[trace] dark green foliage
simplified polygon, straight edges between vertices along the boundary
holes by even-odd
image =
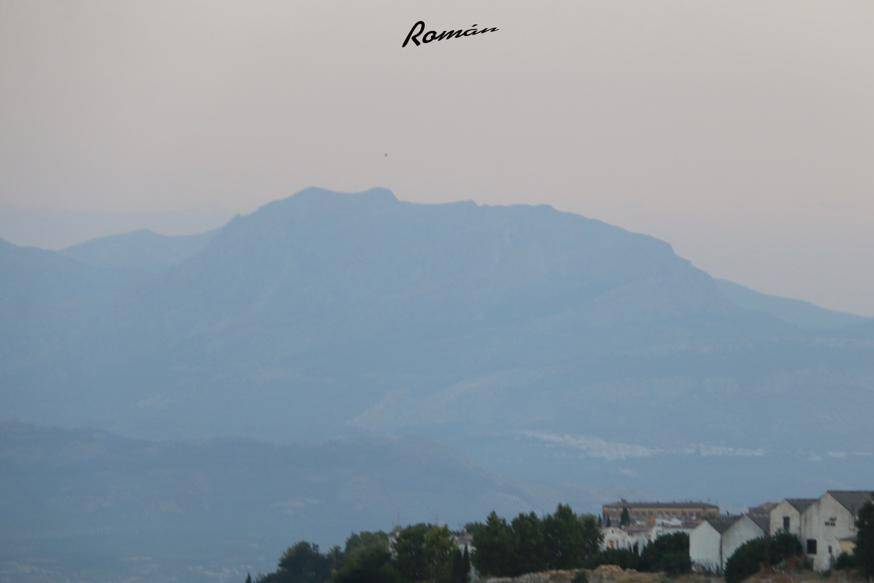
[[[547,515],[543,520],[544,537],[548,555],[548,566],[553,569],[573,569],[580,568],[597,553],[601,535],[593,516],[578,516],[571,510],[570,506],[559,504],[552,515]]]
[[[464,576],[465,581],[469,580],[471,571],[472,564],[469,552],[468,546],[465,545],[462,555],[462,561]]]
[[[727,561],[725,571],[725,578],[727,583],[737,583],[758,572],[765,561],[766,552],[763,538],[757,538],[741,545]]]
[[[393,546],[395,553],[395,560],[398,572],[406,579],[412,581],[423,581],[448,582],[452,577],[453,551],[457,550],[451,533],[446,526],[435,526],[427,524],[418,524],[402,529],[398,533]]]
[[[509,524],[492,511],[484,524],[471,524],[468,528],[472,534],[474,547],[473,564],[481,574],[493,576],[512,576],[549,569],[575,569],[583,566],[596,554],[601,537],[596,520],[593,516],[577,516],[568,505],[559,505],[554,513],[540,518],[532,513],[519,515]]]
[[[374,546],[389,550],[389,535],[382,531],[361,531],[363,532],[354,533],[347,538],[343,552],[347,556],[359,549]]]
[[[281,575],[276,582],[287,583],[321,583],[330,579],[331,571],[331,563],[329,558],[320,554],[318,545],[302,541],[285,551],[279,562],[279,571]]]
[[[573,579],[572,578],[572,583],[588,583],[588,579],[586,574],[584,570],[580,570],[576,572],[576,573]]]
[[[520,514],[511,522],[514,544],[514,564],[511,575],[516,575],[541,571],[547,568],[549,556],[546,546],[544,531],[544,522],[534,513]]]
[[[466,546],[463,552],[455,548],[452,553],[452,565],[450,583],[465,583],[468,581],[470,566],[469,556],[468,553]]]
[[[796,536],[785,532],[781,532],[768,539],[769,563],[773,565],[779,564],[788,558],[803,555],[801,543]]]
[[[858,566],[855,554],[849,553],[843,553],[838,556],[832,567],[834,570],[838,571],[855,570]]]
[[[512,574],[512,561],[514,550],[514,536],[510,525],[493,511],[488,516],[484,524],[476,524],[470,525],[470,531],[473,536],[474,551],[472,557],[473,564],[479,572],[486,575],[501,576],[508,576]]]
[[[357,547],[351,557],[347,557],[342,567],[336,574],[334,578],[335,583],[403,583],[404,579],[397,570],[392,561],[391,555],[387,547],[383,548],[380,544],[371,544]]]
[[[627,507],[623,507],[622,512],[620,518],[620,527],[624,527],[629,525],[631,521],[629,511]]]
[[[593,569],[601,565],[614,565],[622,567],[624,569],[631,569],[640,570],[640,557],[633,550],[627,549],[606,549],[597,553],[591,558],[587,564],[588,568]]]
[[[396,565],[402,576],[411,581],[425,580],[428,571],[425,550],[425,535],[429,529],[429,525],[422,523],[406,527],[398,533],[393,546],[396,556]]]
[[[662,572],[673,575],[691,572],[691,564],[689,552],[689,534],[680,532],[664,535],[657,538],[643,549],[640,558],[640,570],[654,572]]]
[[[868,501],[858,512],[856,521],[857,533],[857,545],[855,551],[856,561],[863,574],[870,580],[874,575],[874,501]]]
[[[781,533],[766,540],[762,538],[754,539],[740,546],[728,560],[726,564],[725,577],[727,583],[737,583],[758,572],[764,564],[777,565],[788,558],[802,555],[802,549],[800,541],[795,536],[788,533]]]
[[[519,514],[510,524],[494,512],[490,513],[485,522],[468,524],[466,528],[472,535],[475,551],[472,558],[467,547],[459,550],[453,535],[447,527],[421,523],[398,530],[390,544],[390,536],[383,532],[361,532],[352,535],[347,539],[344,550],[334,546],[326,555],[320,553],[317,545],[306,542],[297,543],[283,554],[276,572],[258,578],[258,583],[324,583],[331,580],[337,583],[468,583],[472,562],[483,575],[510,576],[550,569],[577,569],[592,561],[602,538],[594,516],[578,516],[567,505],[559,505],[554,513],[540,518],[535,513]]]

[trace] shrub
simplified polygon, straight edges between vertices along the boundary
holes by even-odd
[[[764,563],[778,564],[792,557],[800,556],[802,552],[800,541],[793,535],[786,533],[781,533],[766,541],[763,537],[748,541],[739,547],[726,563],[725,578],[727,583],[737,583],[758,572]]]
[[[573,578],[572,583],[588,583],[588,579],[586,574],[584,570],[578,570]]]
[[[742,544],[727,561],[725,571],[725,578],[727,583],[737,583],[758,572],[760,568],[765,561],[765,552],[764,539],[758,538]]]
[[[606,549],[597,553],[591,558],[587,564],[589,568],[593,569],[601,565],[615,565],[625,569],[633,569],[637,570],[639,567],[640,559],[636,553],[629,549]]]
[[[689,552],[689,535],[681,532],[661,536],[657,538],[643,549],[640,560],[640,569],[645,571],[662,572],[672,575],[687,573],[691,571],[691,562]]]
[[[834,563],[832,568],[838,571],[855,570],[858,566],[858,564],[855,555],[850,553],[844,553],[839,555]]]

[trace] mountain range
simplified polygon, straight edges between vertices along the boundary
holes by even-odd
[[[487,474],[511,481],[526,492],[516,506],[545,509],[560,498],[594,509],[599,502],[620,496],[714,499],[728,508],[778,497],[814,495],[827,487],[859,488],[874,481],[874,449],[870,437],[870,411],[874,410],[874,324],[871,320],[765,294],[711,276],[680,257],[664,241],[545,206],[483,206],[468,202],[429,205],[403,202],[381,187],[350,195],[312,187],[198,236],[168,237],[145,231],[94,240],[55,252],[0,243],[0,393],[6,417],[47,426],[96,428],[133,439],[184,442],[233,437],[285,445],[363,438],[435,444]]]

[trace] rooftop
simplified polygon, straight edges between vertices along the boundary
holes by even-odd
[[[797,511],[802,512],[811,505],[818,501],[816,498],[793,498],[789,499],[786,499],[786,502],[793,506]]]
[[[631,509],[640,508],[705,508],[718,510],[718,506],[714,504],[700,501],[682,501],[664,502],[628,501],[624,499],[605,505],[605,508],[627,508]]]
[[[827,492],[849,511],[854,514],[867,502],[871,501],[874,502],[874,490],[863,490],[859,491],[849,490],[828,490]]]
[[[742,515],[719,515],[721,516],[710,517],[706,518],[704,522],[710,524],[715,530],[721,534],[727,530],[738,520],[742,518]]]

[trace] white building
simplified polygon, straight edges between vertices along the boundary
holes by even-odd
[[[774,507],[770,512],[770,534],[776,534],[780,532],[785,532],[797,536],[801,540],[801,519],[805,510],[810,506],[818,501],[816,498],[793,498],[791,499],[785,499]]]
[[[722,573],[724,566],[722,535],[740,516],[721,515],[717,517],[710,517],[701,522],[690,534],[690,558],[692,565],[695,570],[717,573]]]
[[[767,533],[769,517],[763,515],[723,515],[723,516],[707,518],[690,533],[690,559],[695,570],[722,573],[728,560],[740,545],[753,539],[763,537]]]
[[[635,550],[639,552],[647,545],[650,539],[649,529],[632,527],[628,528],[623,528],[612,526],[600,528],[603,538],[600,546],[601,550],[611,549],[626,550]]]
[[[736,521],[723,533],[722,540],[722,553],[725,563],[729,559],[740,546],[749,541],[758,538],[762,538],[768,535],[769,521],[769,516],[762,514],[748,514],[742,516]]]
[[[812,560],[814,569],[818,571],[827,571],[840,554],[853,551],[855,547],[856,533],[855,522],[857,513],[866,502],[871,501],[874,491],[847,491],[829,490],[814,503],[810,505],[800,514],[800,537],[805,554]]]

